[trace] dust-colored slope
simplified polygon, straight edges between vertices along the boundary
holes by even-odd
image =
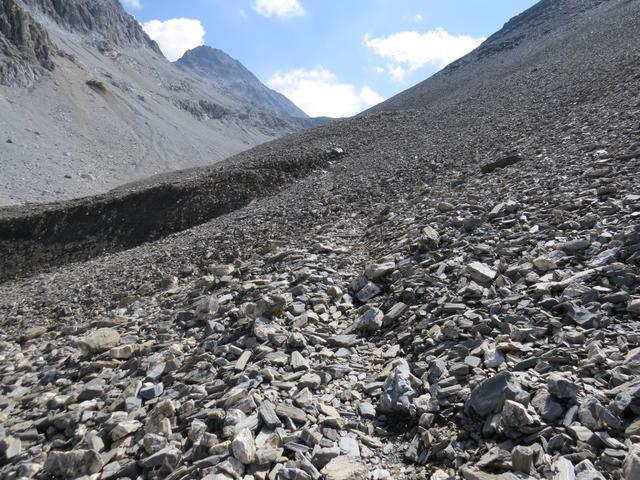
[[[238,95],[231,96],[213,83],[187,74],[166,60],[134,19],[125,12],[116,0],[54,2],[50,0],[4,0],[1,7],[13,13],[0,36],[13,47],[0,52],[5,81],[0,91],[0,204],[49,201],[97,194],[128,182],[153,175],[216,162],[248,148],[307,126],[313,119],[293,119],[263,105],[259,107]],[[40,33],[33,39],[23,33],[32,30]]]

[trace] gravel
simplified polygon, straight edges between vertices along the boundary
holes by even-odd
[[[527,57],[527,67],[505,80],[505,103],[483,95],[444,107],[373,113],[265,145],[227,163],[233,165],[340,145],[343,153],[319,169],[313,168],[259,199],[200,225],[147,244],[5,282],[0,287],[0,449],[2,478],[106,478],[307,479],[634,479],[637,473],[640,436],[640,320],[635,306],[640,298],[640,203],[636,180],[640,166],[637,119],[640,72],[628,56],[638,51],[638,2],[588,2],[586,15],[572,17],[569,29],[553,30],[553,2],[542,2],[530,19],[553,33],[490,58]],[[570,42],[577,30],[594,36],[589,48]],[[554,68],[559,69],[541,82],[524,82]],[[492,162],[509,164],[482,174],[481,166]],[[516,149],[521,157],[516,163],[499,162]],[[609,54],[585,57],[595,44]],[[613,38],[636,49],[613,48]],[[185,185],[197,189],[200,184],[192,176]]]

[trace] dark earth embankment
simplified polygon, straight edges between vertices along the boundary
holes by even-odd
[[[227,163],[223,167],[185,171],[174,177],[160,177],[119,189],[101,196],[51,204],[0,209],[0,281],[51,267],[88,259],[106,253],[131,248],[145,242],[156,240],[245,206],[252,201],[274,193],[316,169],[327,167],[342,156],[342,150],[334,147],[286,154],[276,158],[263,159],[239,166]]]

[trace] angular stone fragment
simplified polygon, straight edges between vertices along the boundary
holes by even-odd
[[[141,461],[141,465],[146,468],[154,468],[162,466],[165,466],[172,470],[178,465],[181,459],[181,451],[172,446],[168,446],[145,458]]]
[[[9,461],[20,454],[22,451],[22,444],[20,439],[12,436],[8,436],[0,441],[0,458],[4,457],[5,460]]]
[[[235,435],[231,445],[232,451],[235,458],[244,464],[248,465],[256,461],[256,444],[251,431],[247,429],[243,429]]]
[[[526,474],[530,474],[532,469],[534,465],[535,453],[533,449],[529,447],[523,446],[516,446],[512,452],[512,462],[513,470],[517,472],[521,472]]]
[[[381,293],[381,288],[373,282],[369,281],[362,289],[357,292],[356,297],[361,303],[365,303],[369,300]]]
[[[384,315],[378,308],[374,308],[370,308],[364,313],[356,320],[355,328],[358,333],[374,333],[378,331],[382,326]]]
[[[217,298],[213,296],[207,295],[198,301],[195,307],[195,315],[199,317],[209,314],[215,314],[219,308],[219,304]]]
[[[383,322],[383,326],[390,326],[396,323],[398,320],[406,310],[408,308],[406,304],[402,302],[398,302],[384,315]]]
[[[355,458],[346,456],[339,456],[334,458],[321,470],[324,480],[367,480],[368,471],[367,467]]]
[[[500,410],[506,400],[512,400],[516,401],[526,394],[521,388],[519,383],[514,375],[508,372],[502,372],[480,383],[471,393],[469,400],[469,406],[476,414],[483,417],[495,411]]]
[[[574,467],[572,463],[567,459],[562,457],[557,460],[551,465],[551,471],[553,475],[553,480],[575,480],[576,478]]]
[[[339,446],[342,454],[347,456],[356,457],[360,457],[360,448],[358,442],[355,438],[350,437],[342,437],[339,442]]]
[[[497,170],[505,168],[515,164],[523,160],[523,158],[519,153],[514,155],[509,155],[489,163],[485,164],[481,167],[481,173],[486,174],[492,173]]]
[[[315,390],[321,386],[322,382],[321,377],[314,373],[309,373],[304,375],[299,379],[298,384],[300,388],[308,388],[311,390]]]
[[[102,328],[79,339],[78,340],[78,345],[85,353],[92,354],[103,352],[117,346],[121,338],[119,333],[115,329],[109,328]]]
[[[531,401],[532,405],[536,411],[545,422],[552,423],[562,417],[563,413],[563,409],[560,403],[556,402],[552,396],[545,390],[543,389],[538,391]]]
[[[269,400],[264,400],[260,405],[259,409],[259,413],[264,423],[270,428],[276,428],[282,425],[275,411],[273,404]]]
[[[307,420],[307,414],[302,410],[293,406],[284,404],[278,404],[276,407],[276,412],[278,416],[282,419],[290,418],[292,420],[298,423],[304,424]]]
[[[600,316],[597,314],[591,312],[585,308],[578,305],[572,302],[567,302],[562,305],[566,312],[568,317],[572,320],[578,325],[584,328],[593,328],[597,326],[599,321]]]
[[[427,251],[432,250],[438,248],[441,240],[440,236],[434,228],[430,226],[425,226],[422,230],[419,242],[419,247],[421,251]]]
[[[92,450],[73,450],[68,452],[60,452],[58,451],[50,452],[45,463],[44,470],[51,475],[58,476],[64,478],[76,478],[85,475],[89,475],[97,473],[101,471],[103,467],[103,461],[100,455],[96,452]]]
[[[128,421],[120,422],[116,427],[111,430],[110,434],[111,440],[115,441],[119,440],[137,431],[142,427],[142,423],[133,419]]]
[[[527,410],[522,404],[509,400],[505,400],[501,413],[502,415],[502,425],[516,429],[527,426],[532,425],[536,422],[527,411]]]
[[[120,346],[111,348],[110,353],[111,358],[121,360],[125,360],[131,357],[135,353],[137,349],[137,345],[133,344],[128,344]]]
[[[309,370],[310,366],[309,361],[297,350],[292,352],[290,362],[292,367],[294,371],[305,370]]]
[[[632,373],[636,374],[640,374],[640,347],[633,349],[628,352],[625,357],[624,363],[625,367],[629,369]]]
[[[552,374],[547,378],[547,382],[549,390],[554,396],[560,399],[575,400],[577,396],[578,389],[578,385],[559,374]]]
[[[479,262],[475,261],[466,266],[465,273],[468,275],[475,281],[482,284],[488,283],[493,281],[497,277],[497,272],[486,264]]]
[[[380,264],[370,264],[366,266],[365,271],[365,276],[371,280],[375,280],[384,276],[395,269],[395,262],[387,262]]]
[[[41,337],[47,331],[45,327],[41,326],[33,326],[35,327],[30,327],[25,330],[21,337],[22,341],[26,341],[35,339]]]
[[[382,396],[381,394],[378,407],[380,412],[388,413],[409,414],[412,401],[417,395],[411,384],[411,374],[407,362],[402,360],[391,372],[384,383]]]
[[[584,239],[575,239],[566,242],[560,245],[560,248],[568,253],[573,254],[584,250],[588,248],[592,244],[588,240]]]
[[[636,444],[631,446],[624,460],[623,465],[623,478],[626,480],[636,479],[640,479],[640,444]]]

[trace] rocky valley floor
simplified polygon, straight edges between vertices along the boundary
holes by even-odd
[[[553,64],[549,59],[504,83],[507,87],[443,106],[374,113],[305,132],[260,147],[228,163],[295,156],[340,147],[344,155],[242,208],[156,242],[0,284],[0,477],[4,478],[358,480],[410,479],[523,480],[640,479],[640,123],[638,48],[598,58],[598,68],[585,64]]]
[[[346,156],[327,171],[318,171],[280,194],[159,242],[0,286],[3,319],[0,416],[4,478],[109,478],[308,479],[460,478],[473,479],[551,478],[558,479],[639,478],[640,308],[638,266],[640,247],[640,196],[636,190],[640,158],[632,109],[627,115],[579,117],[594,106],[586,106],[571,122],[564,118],[523,136],[529,143],[507,161],[443,165],[426,155],[462,152],[462,143],[421,135],[428,119],[419,111],[371,116],[367,128],[380,132],[400,117],[413,127],[379,158],[363,157],[353,142],[368,135],[344,136]],[[485,129],[485,141],[520,142],[501,129]]]

